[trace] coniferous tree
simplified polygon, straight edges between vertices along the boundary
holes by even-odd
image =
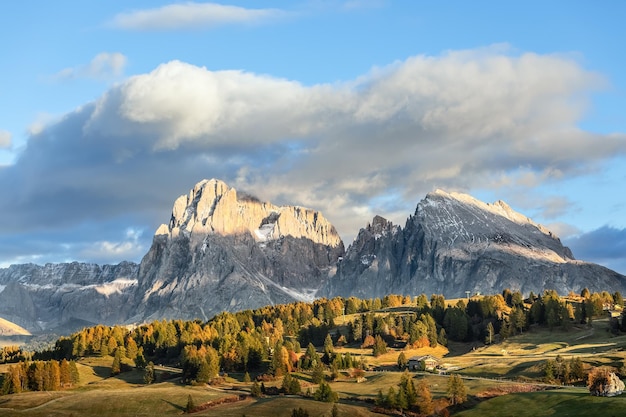
[[[490,321],[487,326],[486,331],[485,343],[488,344],[492,344],[495,333],[495,331],[492,323]]]
[[[338,394],[332,390],[329,384],[323,381],[322,381],[314,394],[314,399],[318,401],[325,402],[338,402]]]
[[[135,358],[135,366],[139,369],[144,369],[146,366],[146,360],[143,351],[143,347],[139,348]]]
[[[397,365],[399,369],[404,369],[406,368],[408,364],[408,360],[405,355],[404,352],[401,352],[398,357],[397,360]]]
[[[332,339],[329,333],[326,336],[324,343],[324,354],[322,358],[322,361],[327,364],[330,364],[334,358],[334,348]]]
[[[60,386],[62,387],[66,387],[71,385],[72,384],[71,377],[70,366],[69,362],[65,359],[63,359],[60,364]]]
[[[382,407],[386,405],[386,402],[385,397],[381,389],[379,388],[377,396],[377,399],[375,400],[375,404]]]
[[[111,367],[111,375],[113,376],[117,375],[122,372],[121,371],[121,351],[118,349],[115,354],[114,357]]]
[[[409,373],[408,370],[405,370],[402,375],[400,385],[400,390],[404,391],[407,401],[408,406],[409,408],[416,404],[417,400],[417,393],[412,374]]]
[[[187,404],[185,409],[186,413],[191,413],[196,407],[193,399],[190,393],[188,396]]]
[[[55,391],[60,389],[60,370],[59,363],[54,360],[50,360],[45,363],[44,390],[49,391]]]
[[[459,375],[454,374],[449,377],[447,388],[447,396],[451,404],[455,405],[464,403],[467,399],[467,390],[463,381]]]
[[[42,361],[35,361],[31,366],[32,373],[31,382],[31,389],[38,391],[44,391],[45,371],[46,373],[45,367],[45,363]]]
[[[429,387],[425,379],[421,379],[418,383],[416,389],[416,393],[417,397],[416,404],[421,414],[428,415],[432,414],[434,410],[434,406],[432,400],[432,395]]]
[[[395,408],[396,406],[397,395],[395,390],[392,385],[390,386],[387,392],[387,394],[385,398],[385,406],[388,408]]]
[[[309,415],[308,411],[300,407],[297,409],[292,409],[292,412],[291,417],[309,417]]]
[[[387,345],[380,335],[376,335],[374,344],[373,349],[373,354],[376,358],[377,357],[387,352]]]
[[[70,380],[72,385],[77,385],[80,381],[80,376],[75,360],[74,362],[73,360],[69,362],[70,374]]]
[[[282,390],[287,394],[299,394],[301,391],[301,384],[297,378],[292,377],[290,373],[287,373],[283,379],[282,386]]]
[[[156,379],[155,374],[154,366],[153,362],[149,362],[144,371],[143,379],[146,384],[150,384],[154,383]]]
[[[262,393],[261,387],[257,381],[254,381],[253,385],[251,387],[251,393],[252,397],[260,397]]]
[[[438,334],[437,343],[443,346],[447,346],[448,342],[447,335],[445,329],[442,327],[439,332]]]
[[[321,362],[318,362],[314,368],[313,367],[312,378],[312,382],[316,384],[319,384],[323,382],[325,378],[324,370],[323,366]]]

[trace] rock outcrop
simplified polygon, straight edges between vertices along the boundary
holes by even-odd
[[[170,317],[187,318],[199,317],[205,319],[221,311],[254,308],[270,304],[312,299],[316,291],[332,272],[337,260],[344,252],[343,244],[333,226],[318,212],[300,207],[288,206],[279,207],[247,195],[243,195],[219,180],[206,180],[199,183],[186,195],[179,197],[174,204],[169,224],[160,226],[155,235],[151,249],[141,262],[136,303],[139,307],[135,319],[150,319]]]
[[[158,228],[151,248],[139,265],[126,262],[116,265],[101,266],[81,263],[36,265],[16,265],[0,270],[0,316],[34,332],[57,330],[62,332],[98,323],[113,324],[164,318],[206,319],[222,311],[255,308],[263,305],[313,299],[315,292],[332,272],[337,260],[344,252],[343,244],[333,226],[317,211],[295,206],[276,206],[238,192],[220,180],[203,180],[188,193],[175,201],[169,223]]]
[[[63,331],[100,323],[122,323],[130,313],[132,306],[129,301],[137,286],[138,264],[123,262],[117,265],[100,265],[74,262],[73,263],[49,264],[42,266],[31,264],[13,265],[8,268],[0,269],[0,316],[33,332]]]
[[[380,217],[375,217],[371,224],[362,229],[338,266],[336,275],[320,290],[319,295],[338,296],[380,297],[390,293],[413,295],[421,294],[443,294],[447,297],[463,297],[467,292],[488,294],[499,293],[504,289],[519,290],[526,294],[530,292],[540,293],[545,289],[555,289],[562,294],[572,291],[579,293],[585,286],[592,291],[625,291],[626,277],[599,265],[575,260],[570,250],[562,245],[559,239],[545,228],[513,210],[502,201],[487,205],[467,195],[438,190],[429,194],[419,203],[413,216],[409,217],[404,228],[394,225]]]
[[[63,332],[98,323],[115,324],[166,318],[207,319],[219,312],[254,308],[270,304],[312,299],[316,296],[338,296],[380,297],[392,293],[411,295],[440,293],[449,298],[465,296],[466,292],[492,294],[505,289],[539,293],[546,289],[556,289],[559,293],[580,292],[585,286],[592,291],[626,291],[626,277],[598,265],[576,260],[554,234],[501,202],[485,204],[467,195],[435,191],[422,200],[403,228],[377,216],[359,234],[347,251],[332,225],[319,212],[296,206],[277,206],[236,191],[220,180],[204,180],[174,202],[170,221],[157,229],[150,249],[139,265],[127,262],[103,266],[79,263],[36,265],[16,265],[0,270],[0,316],[34,333],[54,331]]]

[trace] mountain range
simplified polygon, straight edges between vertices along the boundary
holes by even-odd
[[[381,297],[390,293],[410,295],[441,294],[448,298],[464,296],[468,293],[497,293],[507,288],[525,293],[554,289],[562,293],[579,292],[585,287],[593,291],[625,291],[626,277],[599,265],[577,260],[553,233],[501,202],[486,204],[468,195],[437,190],[426,195],[402,228],[377,215],[362,229],[347,250],[332,224],[318,211],[296,206],[277,206],[236,190],[218,179],[200,181],[186,194],[175,200],[169,222],[157,228],[151,247],[140,263],[123,262],[117,265],[98,265],[82,263],[12,265],[0,270],[0,316],[33,332],[65,332],[88,325],[132,323],[164,318],[207,319],[220,312],[256,308],[264,305],[337,296]]]

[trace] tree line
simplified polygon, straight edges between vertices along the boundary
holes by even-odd
[[[149,361],[174,364],[182,368],[184,381],[209,381],[221,371],[266,371],[273,375],[284,375],[296,369],[313,370],[317,368],[335,370],[366,366],[348,354],[336,353],[335,347],[350,344],[372,349],[374,355],[384,354],[388,345],[418,347],[446,345],[449,340],[466,342],[477,341],[493,343],[525,330],[532,324],[566,328],[577,323],[587,323],[602,312],[608,304],[621,305],[624,301],[619,293],[591,293],[585,288],[576,301],[562,299],[555,291],[547,290],[539,297],[532,293],[525,299],[519,291],[505,290],[500,294],[461,299],[451,305],[442,295],[433,295],[429,298],[424,294],[414,297],[394,295],[364,300],[353,297],[316,300],[310,303],[297,302],[232,313],[224,312],[205,322],[198,320],[160,320],[134,327],[99,325],[83,329],[67,337],[59,338],[52,349],[31,354],[12,347],[3,349],[0,358],[7,362],[30,360],[70,360],[89,355],[114,356],[113,373],[122,372],[125,364],[133,362],[140,368],[145,368]],[[345,326],[336,326],[336,319],[345,316]]]
[[[27,362],[23,361],[8,367],[8,372],[5,374],[2,385],[2,394],[10,394],[19,393],[27,391],[54,391],[74,386],[79,382],[80,378],[78,370],[75,362],[63,359],[60,362],[55,360]]]

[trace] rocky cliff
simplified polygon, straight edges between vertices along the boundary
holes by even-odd
[[[467,195],[438,190],[429,194],[419,203],[413,216],[409,217],[403,229],[377,216],[366,228],[362,229],[338,266],[336,275],[320,289],[319,296],[342,296],[379,297],[389,293],[410,294],[443,294],[447,297],[464,297],[466,292],[490,294],[500,292],[505,288],[522,291],[525,295],[531,292],[540,293],[545,289],[555,289],[560,293],[579,292],[586,286],[592,291],[613,290],[625,291],[626,277],[598,265],[576,260],[569,249],[563,246],[558,238],[545,228],[513,210],[502,201],[487,205]]]
[[[117,265],[98,265],[75,262],[71,263],[38,265],[31,264],[13,265],[8,268],[0,269],[0,316],[25,328],[32,332],[53,331],[101,323],[121,323],[127,318],[132,308],[128,301],[136,289],[139,265],[128,262],[123,262]]]
[[[33,332],[56,330],[62,332],[97,323],[114,324],[166,318],[205,319],[224,310],[232,311],[297,300],[310,300],[317,296],[339,296],[379,297],[391,293],[412,295],[440,293],[449,298],[464,296],[466,292],[499,293],[505,288],[540,294],[544,289],[556,289],[559,293],[580,292],[585,286],[593,291],[626,291],[626,277],[598,265],[576,260],[570,251],[549,231],[501,202],[486,204],[467,195],[438,191],[428,194],[402,228],[377,215],[359,234],[347,251],[332,225],[318,212],[300,207],[274,205],[239,192],[218,180],[204,180],[174,202],[170,221],[157,229],[150,249],[139,265],[127,262],[102,266],[78,263],[38,265],[16,265],[0,270],[0,316]]]
[[[151,249],[141,262],[135,302],[138,308],[135,318],[150,319],[167,317],[208,318],[221,311],[254,308],[270,304],[312,299],[313,295],[326,279],[344,250],[343,244],[334,228],[319,212],[295,206],[276,206],[237,191],[219,180],[206,180],[199,183],[186,195],[179,197],[174,204],[169,224],[160,226],[155,235]]]

